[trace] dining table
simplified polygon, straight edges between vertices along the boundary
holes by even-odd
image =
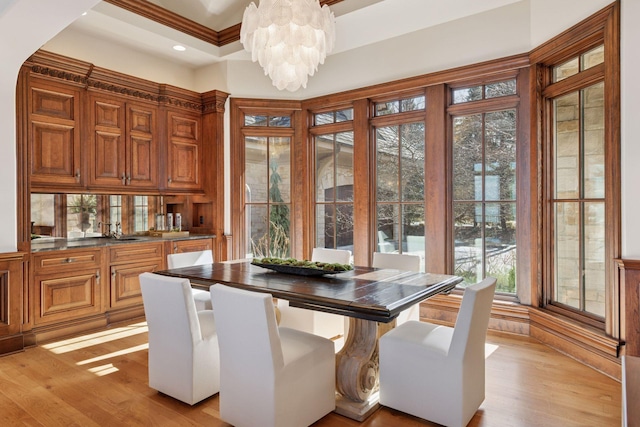
[[[290,306],[348,316],[349,324],[343,347],[336,355],[336,412],[362,422],[379,407],[378,339],[386,332],[395,326],[395,320],[399,313],[417,303],[435,295],[451,292],[463,279],[459,276],[357,266],[350,271],[318,273],[313,275],[293,274],[275,271],[253,264],[251,260],[234,261],[201,265],[158,271],[156,274],[189,279],[193,288],[209,289],[211,285],[219,283],[251,291],[268,293],[274,298],[288,300]]]

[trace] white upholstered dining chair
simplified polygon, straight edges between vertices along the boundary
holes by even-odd
[[[277,326],[271,295],[239,289],[216,283],[210,289],[220,346],[221,377],[220,382],[220,419],[237,427],[298,427],[310,425],[335,409],[335,356],[333,343],[327,339],[300,331]]]
[[[192,405],[219,392],[220,376],[218,339],[212,310],[197,311],[191,293],[190,280],[163,276],[151,273],[144,273],[139,276],[145,314],[148,326],[148,338],[149,342],[148,359],[149,386],[163,393],[188,404]]]
[[[169,269],[186,267],[198,265],[213,264],[213,254],[211,249],[206,250],[169,254],[167,256],[167,265]],[[197,310],[212,310],[210,295],[208,291],[199,289],[192,289],[192,293],[196,306]]]
[[[372,268],[395,269],[405,271],[420,272],[421,268],[420,264],[421,260],[419,255],[392,253],[373,252]],[[410,320],[414,320],[418,321],[420,316],[420,311],[419,304],[416,304],[401,312],[396,319],[396,325],[400,325]]]
[[[485,398],[485,340],[496,283],[496,278],[487,278],[481,282],[466,288],[454,328],[423,322],[409,321],[386,333],[379,340],[380,404],[446,426],[466,426]]]
[[[344,336],[344,317],[339,315],[304,309],[289,306],[289,301],[278,299],[277,306],[281,314],[280,322],[280,326],[287,327],[315,334],[330,339]],[[321,248],[314,248],[311,260],[319,262],[332,263],[350,264],[351,260],[351,252],[348,250],[344,250]]]

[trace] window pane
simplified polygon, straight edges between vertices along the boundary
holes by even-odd
[[[516,79],[511,80],[500,82],[488,84],[485,87],[485,98],[489,99],[499,97],[511,95],[516,95]]]
[[[454,234],[455,250],[454,254],[455,260],[454,274],[461,276],[464,280],[463,286],[471,285],[483,279],[483,273],[482,260],[483,256],[482,233],[482,203],[454,203]]]
[[[482,183],[481,179],[482,169],[482,114],[476,114],[467,116],[457,117],[453,120],[453,181],[454,200],[481,200],[482,194]],[[480,181],[475,180],[477,176],[480,177]]]
[[[328,112],[324,113],[318,113],[313,116],[315,117],[314,124],[317,125],[330,124],[334,122],[334,116],[333,112]]]
[[[579,192],[580,164],[579,158],[580,154],[580,134],[579,125],[580,121],[579,100],[578,91],[554,100],[555,122],[555,132],[554,145],[555,159],[554,168],[555,198],[561,199],[574,198],[579,198]]]
[[[336,235],[336,244],[335,248],[342,249],[347,249],[353,251],[353,231],[354,227],[353,210],[353,204],[342,204],[340,205],[336,205],[336,222],[337,226]]]
[[[424,205],[415,204],[411,205],[406,204],[402,206],[403,213],[402,220],[403,228],[402,232],[403,238],[403,252],[419,255],[424,259],[425,253],[425,214]]]
[[[268,192],[268,174],[269,168],[267,160],[267,137],[247,137],[245,140],[245,184],[247,188],[245,203],[267,202]]]
[[[269,126],[274,127],[291,127],[291,123],[290,116],[275,116],[273,117],[269,117]]]
[[[400,159],[401,163],[401,188],[403,201],[419,201],[424,200],[424,156],[425,148],[424,144],[425,136],[425,132],[424,123],[413,123],[401,126],[401,136],[402,138],[400,148],[401,155]]]
[[[407,111],[424,110],[425,108],[425,98],[426,97],[422,96],[415,97],[406,99],[400,101],[400,110],[403,112]]]
[[[566,305],[579,309],[581,308],[580,301],[581,299],[580,288],[580,211],[578,202],[556,203],[555,208],[554,238],[555,256],[555,300]]]
[[[290,202],[290,146],[288,137],[282,137],[280,138],[270,138],[269,141],[269,201],[274,202]]]
[[[481,100],[483,94],[482,85],[473,87],[457,89],[453,90],[453,103],[455,104],[468,102],[473,101]]]
[[[335,205],[331,204],[316,204],[316,247],[329,248],[334,248],[335,222]]]
[[[353,132],[336,133],[336,147],[335,151],[336,155],[336,172],[337,190],[335,198],[336,201],[353,201],[353,184],[354,180],[353,173]]]
[[[485,262],[486,268],[485,276],[497,277],[497,285],[496,289],[498,292],[515,293],[516,279],[516,203],[487,203],[485,206],[485,246],[486,258]]]
[[[605,149],[604,114],[604,82],[582,90],[583,109],[584,167],[584,198],[603,198],[605,195]]]
[[[399,205],[395,204],[386,204],[384,205],[378,205],[376,214],[377,218],[378,248],[379,252],[399,252],[399,241],[400,235],[399,228]]]
[[[337,122],[341,122],[353,120],[353,108],[348,108],[350,109],[346,109],[338,111],[336,113],[335,121]]]
[[[333,189],[335,185],[334,182],[334,134],[330,134],[315,137],[316,157],[316,186],[317,190],[316,197],[316,201],[321,202],[335,201],[333,192],[328,194],[326,189]]]
[[[376,160],[377,186],[377,201],[399,201],[399,143],[398,126],[391,126],[376,129],[376,138],[377,156]]]
[[[399,101],[390,101],[392,102],[376,103],[375,106],[375,116],[379,116],[398,113],[400,110],[400,106]]]
[[[605,313],[605,229],[605,207],[604,202],[599,202],[595,203],[585,203],[584,255],[585,305],[586,311],[604,317]]]
[[[588,69],[596,65],[600,64],[604,62],[604,46],[602,45],[589,51],[582,55],[581,60],[581,71]]]
[[[245,115],[245,126],[267,126],[267,116],[253,115]]]
[[[486,114],[485,119],[485,200],[515,200],[516,178],[515,170],[516,160],[516,115],[515,110],[506,110]]]
[[[579,69],[579,62],[577,57],[553,68],[553,81],[557,82],[562,80],[573,75],[577,74]]]
[[[246,216],[248,223],[248,241],[247,248],[250,248],[250,257],[261,257],[270,256],[269,243],[269,234],[267,210],[267,205],[246,205]]]
[[[110,225],[108,230],[104,227],[104,232],[116,232],[117,230],[116,223],[122,223],[122,196],[118,195],[109,195],[109,221]],[[144,196],[134,196],[134,231],[144,231],[148,228],[139,228],[144,226],[146,209],[145,213],[141,212],[139,213],[137,209],[138,199],[139,198]]]
[[[285,258],[289,257],[290,251],[290,244],[289,240],[290,232],[290,210],[288,205],[284,204],[271,204],[269,211],[269,224],[270,256],[276,256],[281,258]]]

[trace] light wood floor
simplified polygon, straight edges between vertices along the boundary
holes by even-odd
[[[95,333],[42,345],[17,354],[0,357],[0,426],[227,426],[219,417],[217,395],[191,407],[159,393],[147,387],[147,342],[146,323],[138,321]],[[594,427],[621,426],[621,384],[529,338],[489,335],[488,342],[499,346],[487,359],[486,399],[472,420],[470,426],[498,426],[521,427],[531,426]],[[313,425],[325,427],[364,426],[368,427],[429,426],[433,424],[387,408],[381,408],[362,424],[333,413]]]

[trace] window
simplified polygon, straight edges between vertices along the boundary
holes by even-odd
[[[402,99],[376,103],[374,110],[377,116],[383,116],[386,121],[391,123],[382,125],[373,121],[375,162],[375,203],[376,251],[383,252],[410,253],[420,255],[424,269],[426,248],[425,229],[425,124],[424,120],[425,96],[418,96]],[[402,115],[406,112],[417,112],[420,114]],[[398,116],[390,118],[391,113]]]
[[[497,278],[496,292],[515,293],[516,285],[516,109],[508,109],[499,111],[471,114],[453,117],[453,179],[454,253],[455,263],[454,274],[464,277],[464,285],[473,284],[488,276]]]
[[[569,310],[603,322],[607,311],[607,206],[612,200],[607,190],[611,174],[608,170],[607,155],[610,145],[607,141],[604,68],[593,69],[604,61],[604,46],[601,45],[574,56],[557,65],[549,67],[551,82],[546,89],[546,104],[550,114],[547,163],[548,167],[546,179],[549,184],[546,204],[549,221],[546,225],[551,256],[548,270],[549,288],[547,298],[549,305]]]
[[[312,113],[314,126],[310,129],[312,136],[314,151],[313,157],[315,181],[314,201],[315,211],[315,226],[314,247],[349,249],[353,252],[354,212],[354,143],[353,122],[353,107]]]
[[[353,251],[353,230],[354,226],[353,209],[354,190],[353,171],[353,131],[317,135],[314,139],[315,150],[316,214],[315,222],[316,226],[315,247],[347,249]]]
[[[263,115],[245,114],[244,119],[245,128],[244,145],[244,198],[245,244],[246,256],[262,257],[271,256],[285,258],[291,255],[291,230],[290,226],[291,216],[291,115]]]

